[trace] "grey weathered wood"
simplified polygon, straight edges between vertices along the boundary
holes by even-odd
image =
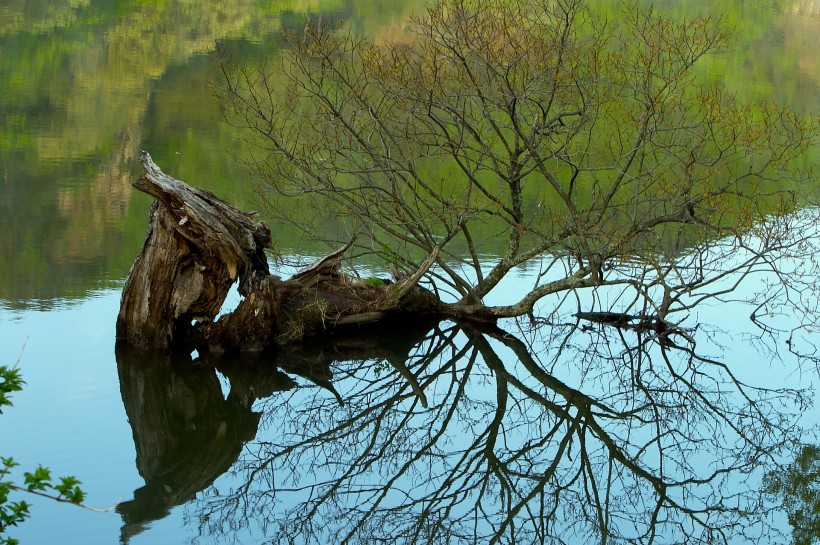
[[[416,285],[437,259],[438,252],[435,248],[417,271],[395,283],[372,287],[341,271],[342,256],[352,245],[352,241],[302,269],[285,282],[270,274],[264,250],[271,245],[271,232],[263,221],[224,202],[210,192],[190,186],[162,172],[145,151],[141,160],[146,172],[132,185],[157,199],[152,206],[146,240],[124,286],[117,323],[117,339],[132,346],[155,349],[181,347],[214,353],[242,350],[262,350],[274,342],[287,343],[339,326],[354,326],[378,321],[395,312],[435,313],[440,307],[438,298]],[[234,311],[214,321],[232,284],[238,281],[242,300]]]
[[[271,244],[270,230],[264,222],[256,220],[253,213],[246,213],[225,203],[210,192],[192,187],[163,173],[147,153],[143,152],[141,161],[146,172],[132,185],[157,199],[151,208],[148,232],[142,251],[133,266],[123,290],[117,325],[117,337],[131,345],[146,348],[167,348],[186,335],[193,321],[208,322],[216,317],[233,282],[239,279],[240,293],[248,293],[254,278],[270,274],[263,250]]]
[[[335,251],[299,269],[288,281],[301,282],[302,278],[308,277],[319,271],[324,270],[338,271],[341,263],[341,259],[344,254],[352,245],[355,240],[351,240],[343,246]]]

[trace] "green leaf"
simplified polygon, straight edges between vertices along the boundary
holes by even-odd
[[[49,469],[39,465],[33,473],[26,472],[24,475],[25,485],[29,491],[43,491],[51,487],[51,474]]]
[[[21,377],[19,369],[15,369],[4,366],[0,366],[0,414],[3,414],[2,407],[5,406],[10,406],[12,405],[9,394],[13,392],[20,391],[25,383]]]
[[[60,484],[54,486],[54,489],[59,492],[60,496],[64,497],[72,503],[78,504],[84,500],[85,494],[80,487],[81,481],[72,476],[68,476],[66,477],[61,477]]]

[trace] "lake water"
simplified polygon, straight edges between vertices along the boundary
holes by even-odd
[[[238,145],[235,131],[223,125],[208,84],[219,77],[213,52],[218,44],[247,59],[263,58],[281,28],[300,28],[306,17],[347,21],[380,39],[402,34],[408,16],[423,3],[348,0],[303,2],[121,2],[9,0],[0,9],[0,364],[19,364],[27,384],[0,418],[0,456],[13,456],[27,471],[38,463],[83,480],[89,506],[119,508],[102,514],[32,498],[32,518],[9,533],[24,544],[70,543],[374,543],[386,538],[400,542],[483,543],[500,528],[527,544],[537,536],[559,536],[566,543],[590,543],[601,505],[622,534],[636,541],[670,543],[702,537],[695,520],[732,524],[732,509],[690,515],[665,505],[653,525],[655,482],[619,459],[622,451],[672,480],[696,475],[705,481],[669,488],[673,501],[695,510],[720,496],[727,507],[750,508],[756,500],[770,503],[747,528],[725,527],[731,543],[771,543],[791,541],[791,527],[777,497],[756,494],[763,486],[767,457],[741,438],[755,437],[761,445],[816,443],[817,404],[803,406],[786,388],[805,389],[818,381],[813,361],[791,356],[777,336],[778,356],[748,327],[749,308],[727,305],[700,310],[699,348],[751,384],[779,390],[760,393],[766,418],[747,415],[744,400],[725,372],[677,353],[671,367],[702,372],[704,397],[660,369],[641,368],[641,336],[622,337],[604,328],[571,333],[559,326],[534,330],[508,323],[509,338],[488,337],[447,324],[369,338],[352,338],[269,357],[228,362],[217,371],[204,365],[115,350],[114,333],[120,289],[144,238],[150,200],[131,188],[142,148],[170,175],[212,190],[241,208],[256,208],[252,180],[231,158]],[[721,82],[744,100],[774,100],[803,112],[820,113],[820,5],[816,0],[764,1],[723,0],[695,5],[681,1],[660,2],[657,8],[673,14],[722,14],[739,32],[732,48],[704,62],[703,77]],[[287,256],[309,258],[321,251],[283,228],[275,236]],[[658,421],[636,421],[627,415],[649,401],[657,405]],[[519,289],[528,274],[523,270],[500,297]],[[753,419],[773,424],[762,432],[744,428]],[[807,485],[816,503],[819,483]],[[803,427],[788,431],[781,418]],[[636,375],[645,391],[635,395]]]

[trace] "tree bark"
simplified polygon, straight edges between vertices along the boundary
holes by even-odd
[[[145,242],[124,286],[117,323],[117,339],[129,345],[149,349],[195,349],[214,353],[242,350],[262,350],[274,343],[284,344],[337,327],[378,321],[389,315],[404,311],[429,314],[441,312],[441,302],[430,292],[418,286],[418,281],[437,259],[435,250],[414,274],[398,282],[385,281],[380,285],[364,282],[341,272],[341,259],[352,242],[301,270],[285,282],[270,273],[264,250],[271,246],[271,232],[265,222],[224,202],[210,192],[192,187],[163,173],[147,153],[142,152],[142,162],[145,172],[133,185],[156,199],[151,208],[148,231]],[[234,281],[238,283],[242,300],[235,311],[214,321]]]

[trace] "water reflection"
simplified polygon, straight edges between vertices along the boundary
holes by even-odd
[[[235,462],[245,442],[255,437],[260,415],[251,409],[256,393],[249,394],[248,373],[256,372],[253,386],[261,396],[292,387],[292,382],[285,376],[269,369],[262,372],[250,366],[238,370],[233,378],[231,392],[224,398],[218,377],[213,369],[191,365],[190,357],[186,358],[148,354],[119,347],[116,354],[123,400],[134,437],[137,469],[147,484],[134,492],[134,499],[120,504],[117,510],[123,517],[122,542],[142,531],[147,523],[166,517],[171,508],[193,499],[197,493],[210,485]]]
[[[255,438],[261,413],[253,410],[254,402],[294,388],[297,382],[277,368],[304,379],[333,395],[327,397],[344,406],[344,401],[332,384],[330,367],[333,363],[358,358],[382,358],[401,366],[411,348],[416,345],[429,329],[429,324],[420,323],[415,327],[404,327],[400,334],[387,335],[383,329],[363,335],[354,332],[297,348],[283,348],[277,353],[252,353],[214,360],[192,359],[190,355],[154,353],[117,345],[116,354],[121,393],[136,447],[136,466],[146,484],[134,492],[134,499],[121,503],[117,508],[123,519],[121,541],[126,542],[146,529],[151,522],[165,518],[172,508],[193,500],[199,492],[210,486],[236,462],[244,445]],[[230,392],[224,396],[218,372],[230,382]],[[396,324],[382,326],[394,329]]]
[[[5,271],[0,277],[0,294],[14,308],[31,308],[25,300],[75,298],[125,276],[144,238],[148,201],[134,201],[129,182],[136,177],[134,156],[142,149],[149,149],[159,164],[182,179],[213,190],[238,206],[252,202],[255,191],[232,157],[240,152],[238,135],[217,121],[221,116],[209,87],[219,73],[210,55],[217,43],[228,47],[238,62],[277,56],[276,34],[281,28],[301,29],[307,16],[329,21],[341,18],[375,39],[410,39],[403,23],[426,3],[422,0],[385,2],[283,1],[271,3],[202,1],[193,10],[191,2],[92,2],[85,0],[6,0],[0,3],[0,161],[0,255]],[[809,115],[818,112],[820,13],[817,0],[692,2],[667,0],[658,9],[673,16],[722,15],[738,33],[737,45],[724,55],[705,62],[703,69],[745,100],[773,100]],[[279,239],[283,248],[300,248],[296,232]],[[618,12],[621,3],[598,3],[595,10]]]
[[[122,509],[126,532],[204,489],[232,464],[229,492],[212,487],[185,508],[201,535],[235,534],[258,524],[268,540],[284,543],[396,542],[400,543],[623,542],[715,542],[775,535],[769,509],[774,497],[759,486],[764,470],[776,467],[788,446],[802,433],[794,423],[805,401],[798,390],[761,388],[743,383],[727,364],[701,354],[691,334],[624,331],[605,325],[579,327],[578,322],[517,332],[442,324],[423,324],[398,340],[394,334],[407,326],[369,336],[341,337],[298,351],[263,356],[267,363],[226,371],[233,389],[224,400],[213,369],[178,365],[147,365],[118,352],[124,399],[137,443],[138,466],[147,483]],[[300,389],[272,365],[322,387]],[[240,452],[242,444],[255,436],[260,421],[259,437]]]
[[[820,542],[820,490],[817,485],[820,480],[820,446],[812,444],[802,446],[793,463],[783,469],[767,473],[764,480],[765,492],[781,500],[781,507],[786,511],[793,534],[792,542],[796,545],[809,545]]]

